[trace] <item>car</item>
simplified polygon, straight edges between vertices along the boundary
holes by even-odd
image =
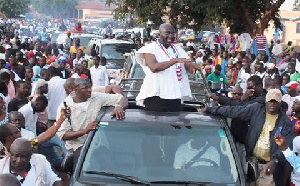
[[[247,181],[255,181],[258,177],[258,167],[252,164],[248,164],[248,175],[245,174],[236,148],[235,143],[225,118],[197,112],[197,109],[201,107],[205,104],[210,104],[206,98],[201,101],[189,101],[183,102],[181,112],[166,112],[146,111],[137,106],[134,101],[134,96],[129,99],[129,107],[126,111],[126,118],[122,120],[117,120],[111,117],[112,107],[104,107],[100,110],[96,120],[99,124],[99,128],[89,133],[79,155],[69,153],[64,159],[62,165],[63,170],[69,172],[71,176],[69,185],[77,186],[98,185],[132,184],[153,185],[187,185],[191,184],[202,185],[230,185],[245,186]],[[199,81],[197,85],[199,92],[203,95],[207,95],[209,91],[205,80],[200,73],[200,77],[193,77]],[[136,87],[130,87],[129,90],[134,91]],[[79,160],[74,163],[74,159]],[[73,163],[77,166],[72,167]]]
[[[212,38],[215,37],[215,36],[217,33],[209,31],[205,32],[207,33],[204,33],[202,38],[201,39],[201,43],[207,43],[211,37]]]
[[[201,38],[202,39],[204,34],[208,32],[209,31],[202,31],[197,34],[196,35],[194,41],[197,42],[201,42]]]
[[[74,34],[74,32],[71,36],[71,37],[73,40],[73,42],[74,42],[75,39],[78,38],[80,39],[80,45],[84,46],[85,48],[87,47],[89,43],[92,38],[101,38],[103,37],[98,35],[92,34],[87,34],[81,33],[83,34],[78,33]],[[56,43],[57,45],[62,44],[64,45],[67,37],[67,34],[64,32],[55,32],[54,34],[53,32],[51,39],[51,43]],[[75,44],[73,43],[71,43],[71,45]]]
[[[137,49],[137,45],[134,43],[130,41],[121,40],[115,39],[92,39],[88,45],[88,51],[95,50],[97,55],[101,57],[106,57],[107,61],[106,67],[108,72],[109,78],[111,83],[115,84],[118,79],[120,78],[121,72],[123,68],[125,60],[125,56],[124,55],[125,53],[129,53],[133,50]]]
[[[70,185],[89,185],[122,184],[144,184],[148,185],[172,184],[187,184],[220,185],[245,185],[246,179],[241,166],[232,136],[224,120],[220,118],[202,114],[195,112],[176,112],[159,113],[152,111],[146,111],[138,109],[127,109],[125,120],[119,121],[110,117],[112,108],[102,108],[99,124],[99,129],[90,133],[82,149],[76,165],[74,173],[70,181]],[[187,147],[192,143],[195,145],[199,145],[199,149],[203,148],[210,149],[211,153],[204,151],[198,150],[200,159],[194,160],[196,164],[185,162],[185,158],[192,156]]]

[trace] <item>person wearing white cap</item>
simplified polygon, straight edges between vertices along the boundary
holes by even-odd
[[[265,77],[271,77],[271,79],[274,79],[275,75],[276,75],[275,70],[276,72],[275,64],[271,63],[268,63],[264,66],[266,66],[266,71],[267,73]]]
[[[287,181],[282,175],[288,172],[284,169],[286,161],[282,157],[280,148],[276,145],[274,137],[277,128],[281,126],[282,128],[281,134],[286,140],[287,146],[291,146],[294,133],[294,129],[290,119],[281,110],[282,92],[278,89],[270,89],[267,94],[265,103],[256,103],[238,106],[220,106],[206,107],[202,109],[202,112],[206,112],[220,115],[231,118],[238,118],[249,122],[249,125],[245,143],[246,153],[247,158],[254,157],[258,160],[260,175],[256,183],[259,185],[272,184],[281,185]]]

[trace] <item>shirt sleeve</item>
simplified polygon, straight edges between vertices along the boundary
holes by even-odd
[[[291,165],[296,172],[300,173],[300,157],[296,156],[296,154],[288,148],[289,149],[287,149],[284,151],[282,151],[286,159]]]
[[[212,81],[212,77],[211,79],[212,75],[210,73],[207,78],[207,82],[210,81]]]
[[[120,94],[110,94],[102,93],[98,93],[99,95],[99,99],[100,97],[99,101],[102,103],[99,103],[103,106],[115,106],[119,105],[119,103],[121,99],[123,96]]]
[[[67,131],[71,131],[72,129],[71,125],[68,120],[69,119],[65,119],[65,120],[61,125],[61,126],[58,130],[56,134],[57,134],[60,139],[61,141],[64,135]],[[63,103],[61,103],[58,108],[57,111],[57,116],[56,121],[59,118],[61,113],[60,112],[63,107]]]

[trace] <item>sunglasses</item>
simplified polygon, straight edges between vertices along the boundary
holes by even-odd
[[[242,95],[244,93],[232,93],[232,95]]]

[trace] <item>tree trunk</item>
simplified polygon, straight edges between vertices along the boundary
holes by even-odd
[[[273,16],[274,18],[277,11],[278,11],[280,7],[284,2],[286,0],[277,0],[277,2],[273,4],[270,3],[270,0],[264,0],[265,4],[265,12],[261,15],[264,15],[258,20],[254,20],[250,13],[252,11],[249,11],[248,7],[243,2],[241,5],[243,12],[244,10],[244,15],[242,15],[242,19],[244,20],[246,27],[247,31],[251,36],[255,36],[257,34],[263,34],[265,29],[267,29],[269,25],[270,20],[272,20]]]

